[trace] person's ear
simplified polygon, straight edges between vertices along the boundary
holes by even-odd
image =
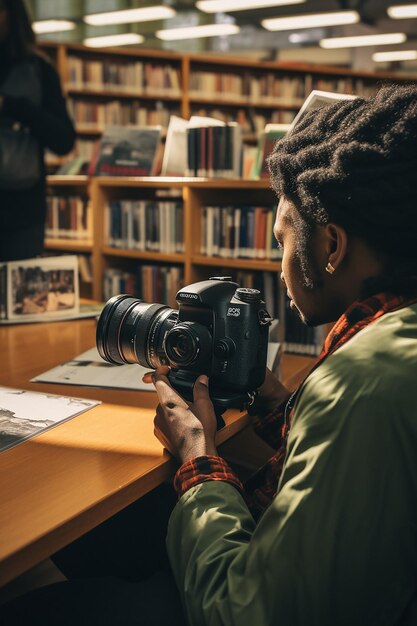
[[[348,239],[347,234],[344,228],[334,223],[330,223],[325,226],[325,234],[327,258],[327,264],[325,270],[332,275],[340,266],[346,256]]]

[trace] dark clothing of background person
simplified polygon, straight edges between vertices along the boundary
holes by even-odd
[[[29,130],[38,141],[42,159],[42,174],[38,182],[31,188],[22,190],[12,190],[0,189],[0,261],[5,261],[29,258],[39,255],[43,250],[44,233],[46,213],[46,190],[44,156],[44,150],[47,148],[58,155],[64,155],[74,147],[75,131],[67,111],[57,72],[45,58],[38,56],[42,87],[42,106],[37,106],[24,98],[5,96],[3,106],[0,112],[0,118],[4,116],[20,123]],[[4,46],[0,45],[0,94],[2,85],[13,66],[5,50]]]

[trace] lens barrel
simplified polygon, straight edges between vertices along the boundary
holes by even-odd
[[[97,348],[101,357],[108,362],[115,364],[138,363],[145,367],[155,368],[167,362],[164,347],[164,337],[174,325],[178,316],[178,312],[162,304],[149,304],[127,295],[119,295],[110,299],[106,304],[100,316],[97,327],[96,336]]]

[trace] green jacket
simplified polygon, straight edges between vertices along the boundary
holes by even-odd
[[[256,525],[241,494],[230,483],[209,481],[188,490],[178,502],[170,519],[167,544],[171,564],[183,601],[190,626],[384,626],[417,624],[417,616],[404,616],[417,592],[417,304],[386,315],[358,333],[313,371],[304,383],[295,407],[285,463],[276,498]]]

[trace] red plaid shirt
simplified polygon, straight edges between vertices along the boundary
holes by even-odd
[[[192,487],[200,483],[212,480],[221,480],[231,483],[242,492],[255,519],[269,506],[276,494],[285,459],[286,444],[294,409],[294,405],[301,384],[291,397],[267,416],[254,418],[255,431],[265,440],[278,450],[276,454],[252,477],[243,485],[224,459],[216,456],[204,456],[193,459],[183,464],[175,476],[174,485],[179,497]],[[397,310],[417,302],[417,279],[410,279],[410,290],[407,290],[407,295],[396,295],[389,293],[381,293],[355,303],[339,318],[324,341],[324,346],[317,362],[311,371],[319,366],[323,360],[352,338],[355,334],[387,313]]]

